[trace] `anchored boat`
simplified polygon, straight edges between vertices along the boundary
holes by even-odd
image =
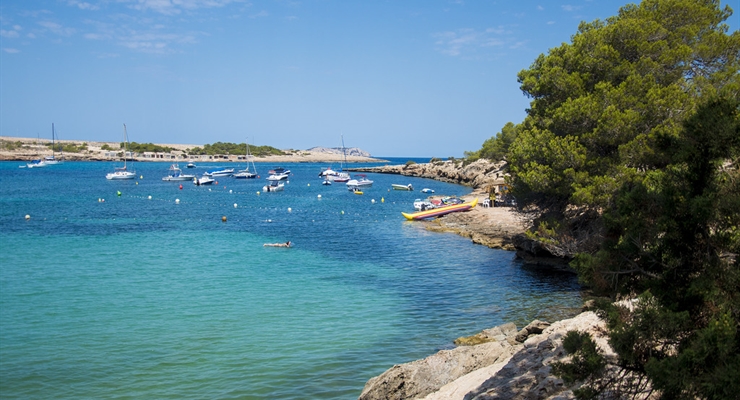
[[[463,203],[440,207],[429,210],[412,213],[402,213],[404,217],[408,220],[417,220],[438,217],[447,214],[455,212],[464,211],[471,209],[476,206],[478,202],[478,198],[475,198],[472,202],[468,203]]]

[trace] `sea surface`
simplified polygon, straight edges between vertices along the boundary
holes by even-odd
[[[457,235],[427,232],[422,223],[405,221],[400,211],[413,211],[412,202],[426,186],[440,194],[464,196],[470,188],[424,179],[382,174],[366,174],[376,183],[359,196],[340,183],[324,187],[318,173],[330,164],[308,163],[283,164],[293,172],[284,192],[261,193],[270,164],[256,163],[261,179],[218,178],[218,185],[198,187],[189,182],[163,182],[168,163],[135,163],[138,180],[110,182],[104,178],[119,162],[72,162],[36,169],[19,168],[21,162],[0,162],[0,397],[4,399],[154,398],[163,399],[355,399],[368,379],[397,364],[412,361],[452,346],[452,340],[508,321],[520,327],[534,319],[555,320],[570,315],[582,304],[578,284],[573,276],[541,273],[523,266],[510,252],[485,248]],[[182,170],[197,173],[228,164],[215,163]],[[390,190],[392,183],[413,184],[415,192]],[[263,243],[293,241],[291,249],[267,247]]]

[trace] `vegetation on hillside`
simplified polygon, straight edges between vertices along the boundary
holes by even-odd
[[[29,147],[23,143],[24,142],[18,141],[12,141],[0,140],[0,149],[6,150],[9,151],[13,151],[24,148],[25,148]]]
[[[616,380],[601,375],[605,369],[586,339],[575,337],[573,364],[558,367],[562,374],[588,384],[577,394],[583,398],[645,397],[651,390],[663,399],[733,399],[740,391],[740,272],[737,259],[740,246],[740,32],[729,33],[724,23],[733,11],[716,0],[645,0],[622,7],[617,16],[580,25],[572,40],[538,57],[529,69],[520,72],[518,78],[524,93],[532,99],[525,121],[517,125],[509,124],[480,150],[467,156],[505,158],[509,163],[512,190],[521,211],[527,213],[536,221],[529,235],[540,240],[555,253],[571,257],[582,281],[599,293],[610,297],[599,308],[609,327],[610,343],[619,357],[611,366],[619,370]],[[633,307],[613,305],[613,299],[638,298]],[[593,368],[581,368],[580,361],[587,360]]]
[[[188,153],[192,155],[216,155],[220,154],[241,155],[245,155],[247,150],[246,143],[237,144],[230,143],[217,142],[213,144],[207,144],[202,147],[198,147],[188,150]],[[286,153],[276,148],[269,146],[256,146],[250,145],[249,150],[250,154],[257,157],[262,157],[272,155],[283,155]]]
[[[175,149],[171,147],[158,145],[150,143],[145,143],[129,142],[128,147],[129,151],[140,154],[145,152],[160,153],[169,153],[175,150]],[[119,145],[120,149],[125,149],[126,145],[123,141]]]

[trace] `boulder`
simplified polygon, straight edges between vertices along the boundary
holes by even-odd
[[[551,325],[550,323],[543,321],[538,320],[534,320],[520,331],[519,331],[515,337],[515,340],[520,343],[523,343],[529,336],[542,333],[545,329]]]
[[[411,399],[423,397],[438,390],[443,386],[469,373],[508,359],[521,345],[513,346],[504,340],[503,342],[490,342],[472,346],[463,346],[450,350],[443,350],[424,359],[404,364],[396,365],[377,377],[371,378],[366,384],[359,398],[361,400],[376,400]]]
[[[462,337],[455,340],[453,344],[460,346],[467,346],[496,341],[501,342],[509,342],[515,338],[517,334],[516,324],[508,323],[493,328],[487,329],[475,335],[467,337]]]

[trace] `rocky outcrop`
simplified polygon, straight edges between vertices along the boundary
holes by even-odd
[[[350,168],[349,171],[397,174],[432,179],[469,186],[488,192],[494,184],[503,184],[507,169],[505,160],[495,163],[485,159],[480,159],[467,165],[461,160],[436,161],[428,163],[413,163],[405,165],[391,165],[372,167]]]
[[[397,399],[411,399],[420,398],[437,391],[442,387],[463,376],[480,369],[503,361],[511,357],[522,345],[513,341],[517,333],[515,325],[510,323],[484,331],[471,337],[458,339],[457,343],[468,343],[477,345],[462,345],[451,350],[443,350],[424,359],[404,364],[396,365],[379,376],[371,379],[367,383],[359,399],[364,400]]]
[[[571,257],[566,257],[553,254],[544,244],[538,241],[530,239],[524,234],[518,234],[513,237],[512,242],[514,249],[515,247],[517,257],[525,262],[526,264],[536,266],[543,269],[558,271],[562,272],[575,273],[575,270],[568,265],[572,259]]]
[[[551,364],[557,361],[567,361],[567,356],[562,346],[562,340],[568,331],[573,330],[590,333],[601,350],[608,357],[613,356],[605,335],[605,324],[592,312],[585,312],[575,317],[551,324],[541,321],[534,321],[518,332],[508,324],[482,332],[475,336],[488,338],[494,341],[442,351],[425,359],[394,366],[383,374],[368,381],[360,397],[361,400],[389,399],[460,400],[520,399],[574,399],[572,391],[575,387],[567,387],[561,379],[552,375]]]

